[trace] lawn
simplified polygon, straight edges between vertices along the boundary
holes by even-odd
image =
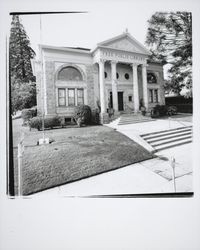
[[[48,145],[37,145],[38,138],[42,138],[42,131],[30,131],[26,130],[25,139],[25,148],[23,160],[22,176],[23,182],[23,194],[26,195],[64,184],[84,178],[116,169],[138,162],[152,158],[152,155],[142,147],[127,137],[112,129],[105,126],[87,126],[89,127],[75,128],[67,128],[48,130],[45,131],[45,136],[49,137],[53,142]]]

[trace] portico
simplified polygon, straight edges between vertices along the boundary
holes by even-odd
[[[94,63],[97,63],[99,67],[99,76],[100,96],[101,113],[106,113],[106,107],[108,106],[105,93],[106,89],[105,73],[105,64],[110,65],[111,77],[110,81],[111,85],[112,95],[112,106],[115,113],[119,112],[118,94],[120,83],[117,78],[117,66],[121,64],[126,65],[131,68],[132,80],[132,88],[133,104],[131,108],[137,113],[139,111],[140,101],[139,94],[138,69],[139,65],[142,70],[142,89],[143,91],[142,96],[143,104],[148,111],[148,103],[147,80],[147,69],[146,71],[147,63],[147,58],[150,53],[141,45],[132,38],[128,33],[124,33],[119,37],[105,41],[97,45],[97,48],[93,52]],[[126,73],[127,78],[130,76]],[[119,39],[120,41],[120,47],[119,44]]]

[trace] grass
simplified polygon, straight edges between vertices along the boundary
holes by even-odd
[[[127,137],[112,129],[104,126],[92,126],[88,127],[55,129],[53,130],[45,131],[46,136],[50,138],[53,142],[48,145],[37,146],[37,142],[39,138],[42,138],[42,132],[34,131],[26,131],[25,142],[25,148],[23,160],[22,176],[23,182],[23,194],[26,195],[64,184],[84,178],[116,169],[138,162],[152,158],[151,154],[139,145]]]

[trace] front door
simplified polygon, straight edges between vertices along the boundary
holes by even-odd
[[[118,92],[118,109],[119,111],[123,111],[124,110],[123,97],[123,92]]]
[[[112,92],[110,92],[109,106],[109,108],[113,108],[113,103]]]

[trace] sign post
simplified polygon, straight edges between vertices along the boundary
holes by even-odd
[[[176,188],[175,175],[175,166],[176,162],[175,164],[175,159],[173,156],[171,159],[172,174],[172,178],[173,182],[174,192],[176,192]]]

